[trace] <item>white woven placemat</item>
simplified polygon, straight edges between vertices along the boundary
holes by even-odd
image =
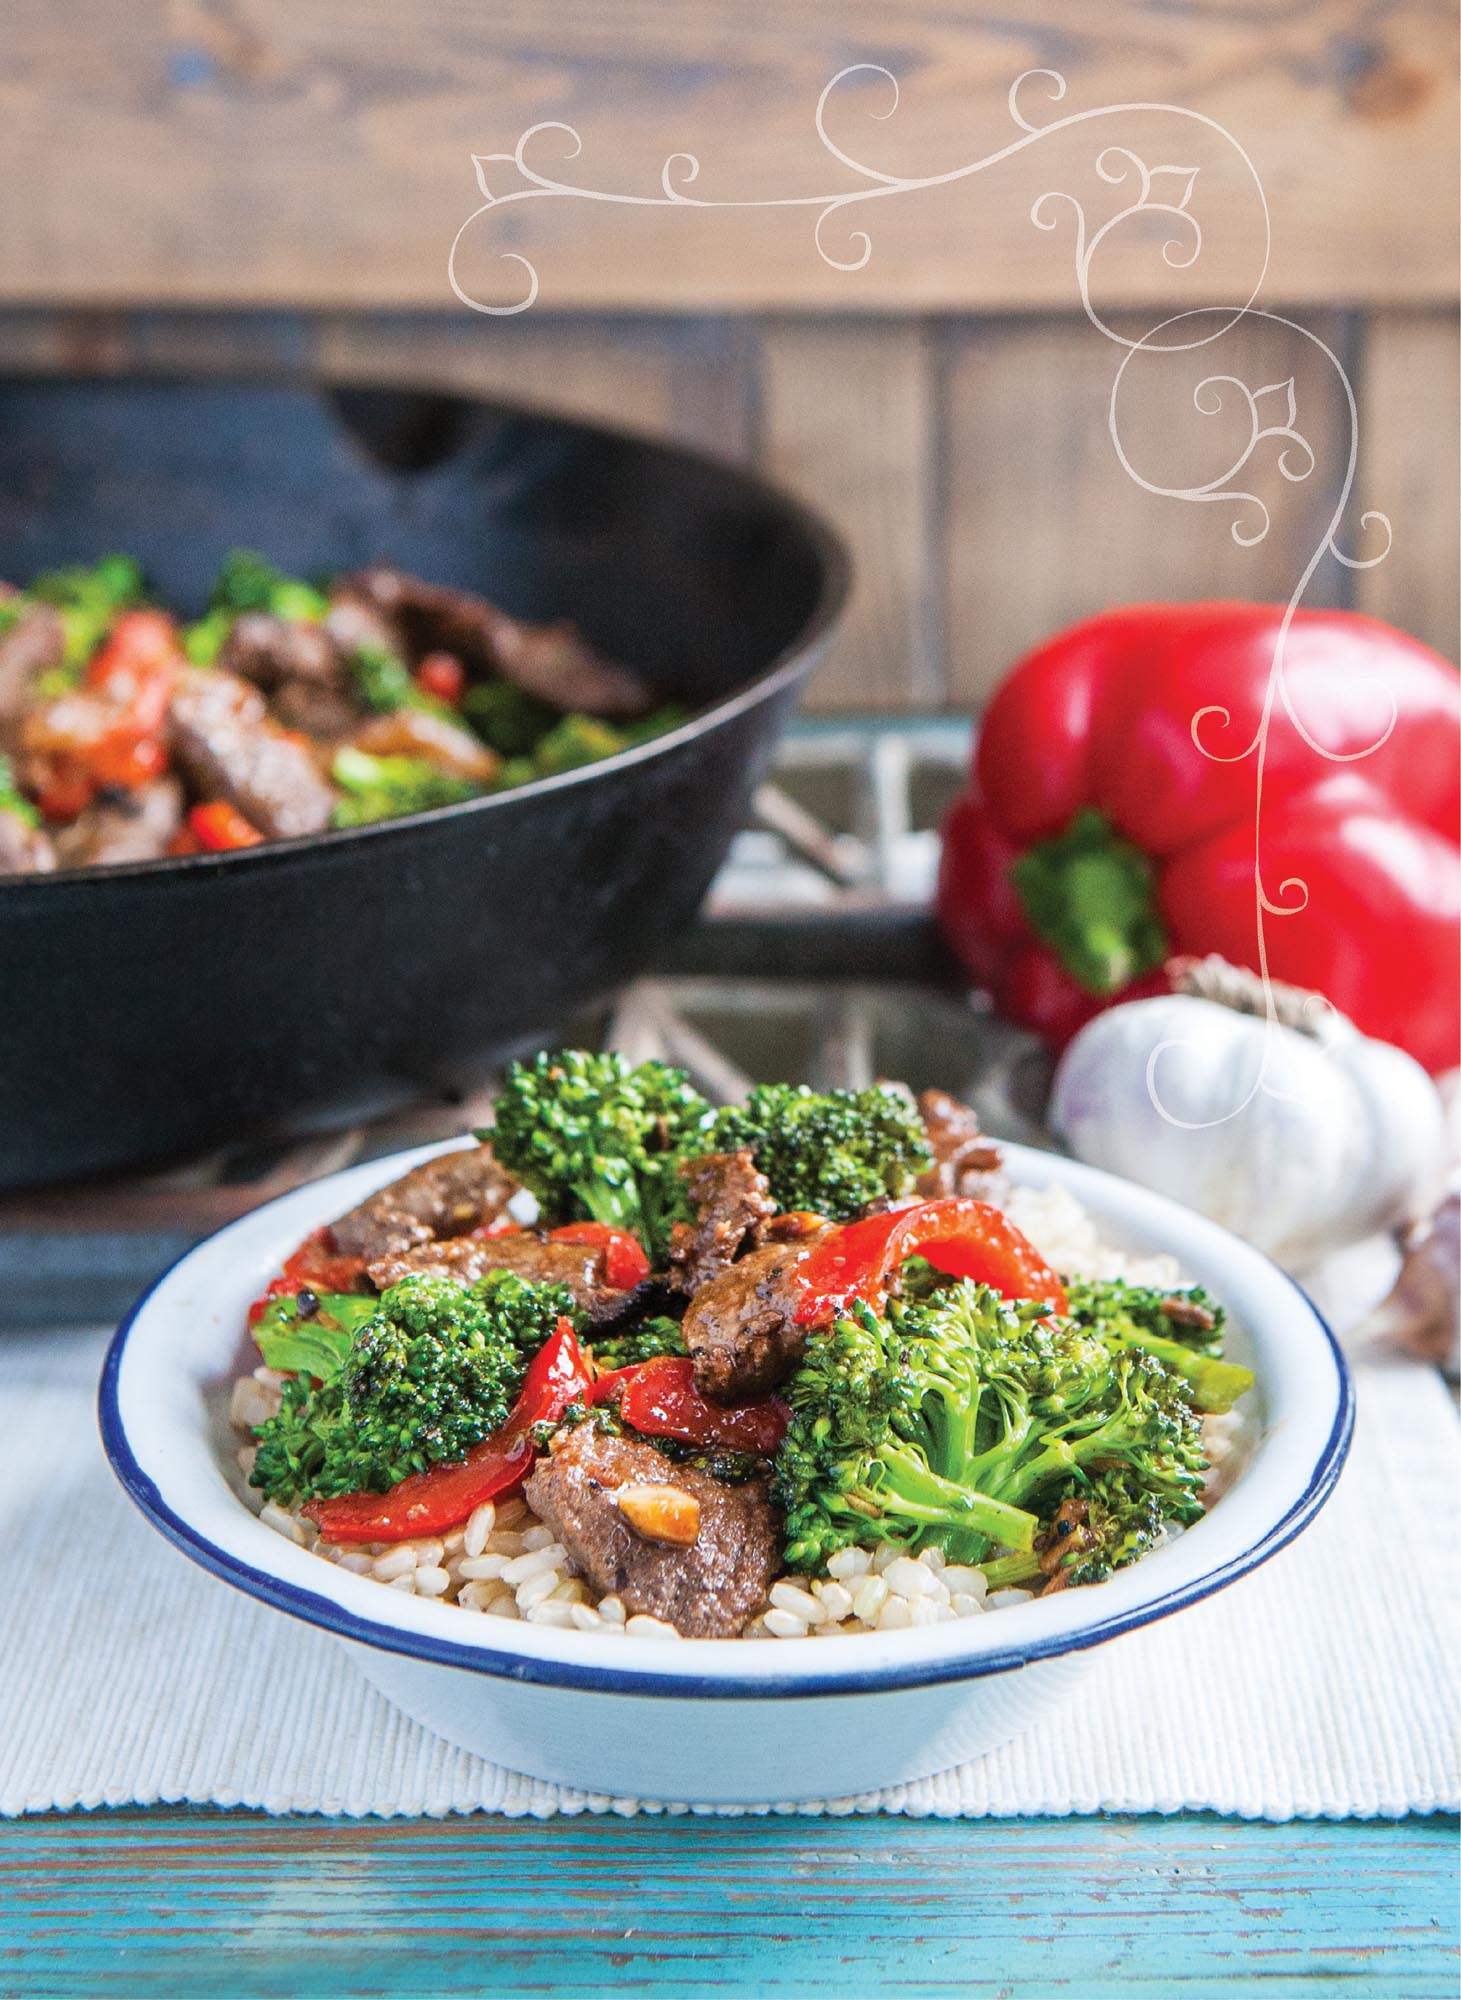
[[[0,1337],[0,1541],[7,1573],[0,1641],[0,1813],[177,1801],[349,1815],[685,1810],[578,1793],[526,1780],[450,1747],[390,1708],[332,1639],[255,1603],[196,1568],[145,1524],[112,1480],[95,1434],[94,1389],[106,1338],[93,1332]],[[1205,1603],[1100,1650],[1097,1668],[1049,1727],[936,1779],[862,1797],[764,1809],[974,1817],[1205,1809],[1254,1817],[1399,1815],[1461,1806],[1461,1608],[1458,1604],[1458,1423],[1440,1379],[1417,1365],[1362,1367],[1355,1451],[1331,1503],[1309,1531],[1263,1569]]]

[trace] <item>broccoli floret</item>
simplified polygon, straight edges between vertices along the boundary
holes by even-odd
[[[253,550],[236,549],[222,563],[211,594],[209,611],[182,631],[183,652],[194,665],[205,667],[215,664],[237,618],[244,613],[264,613],[286,621],[320,623],[329,611],[327,597],[308,583],[285,574]]]
[[[1141,1558],[1166,1537],[1169,1523],[1161,1499],[1130,1466],[1118,1466],[1074,1481],[1061,1497],[1052,1522],[1043,1529],[1035,1550],[998,1557],[982,1566],[990,1588],[1027,1585],[1046,1588],[1054,1576],[1074,1587],[1105,1581],[1116,1570]],[[1067,1520],[1073,1502],[1079,1511]]]
[[[317,1388],[303,1375],[289,1378],[282,1385],[280,1406],[276,1414],[256,1429],[257,1449],[249,1483],[262,1491],[267,1499],[287,1507],[321,1494],[350,1489],[329,1483],[328,1467],[349,1453],[350,1429],[338,1376]]]
[[[861,1305],[854,1316],[812,1336],[802,1365],[783,1391],[794,1413],[776,1461],[779,1495],[786,1514],[786,1562],[793,1568],[817,1569],[839,1548],[895,1543],[914,1549],[937,1543],[954,1560],[976,1562],[993,1544],[1032,1549],[1038,1517],[979,1485],[977,1476],[982,1360],[974,1342],[948,1340],[941,1353],[927,1336],[915,1355],[911,1313],[883,1318]],[[1018,1336],[1018,1314],[982,1288],[968,1286],[968,1300],[989,1334]],[[996,1428],[1007,1455],[1019,1441],[1012,1415],[992,1392],[986,1429]]]
[[[470,686],[461,703],[462,712],[481,738],[505,759],[528,758],[557,721],[560,711],[500,677]]]
[[[18,790],[11,761],[6,757],[0,754],[0,812],[9,813],[31,828],[40,824],[40,815],[33,803]]]
[[[1073,1279],[1067,1287],[1072,1315],[1090,1326],[1119,1327],[1129,1332],[1143,1331],[1188,1346],[1192,1351],[1216,1357],[1222,1354],[1226,1309],[1200,1285],[1177,1290],[1133,1285],[1121,1280],[1093,1280]]]
[[[677,1171],[679,1156],[705,1150],[713,1113],[681,1071],[654,1060],[634,1067],[617,1054],[568,1051],[511,1064],[497,1103],[490,1138],[502,1164],[529,1188],[554,1221],[589,1219],[634,1232],[655,1264],[665,1261],[672,1222],[689,1217],[685,1189]]]
[[[510,1273],[494,1273],[474,1288],[424,1274],[406,1278],[380,1296],[373,1311],[354,1327],[339,1371],[314,1387],[304,1374],[285,1382],[280,1413],[260,1427],[252,1483],[281,1503],[369,1490],[386,1492],[403,1478],[436,1462],[457,1460],[506,1422],[532,1355],[552,1333],[567,1296],[558,1288],[536,1287]]]
[[[1139,1347],[1188,1380],[1197,1409],[1211,1413],[1226,1412],[1255,1382],[1251,1371],[1222,1359],[1225,1309],[1200,1286],[1177,1291],[1129,1285],[1123,1281],[1076,1281],[1067,1286],[1071,1314],[1112,1346]]]
[[[328,612],[328,603],[322,593],[303,581],[283,573],[257,552],[239,548],[225,556],[211,595],[212,609],[228,613],[265,612],[284,620],[320,622]]]
[[[183,649],[191,664],[206,668],[215,664],[232,630],[237,614],[226,607],[215,606],[200,619],[186,626],[181,634]]]
[[[333,779],[344,795],[333,810],[332,824],[337,827],[351,827],[461,802],[480,795],[481,787],[447,772],[428,759],[399,756],[375,757],[348,744],[337,752],[332,764]]]
[[[482,737],[504,757],[493,781],[493,790],[505,790],[593,763],[649,740],[687,721],[690,711],[679,704],[666,704],[643,717],[620,725],[578,711],[562,715],[504,682],[493,681],[470,690],[463,700],[463,711]]]
[[[593,1340],[593,1356],[599,1367],[607,1370],[618,1369],[663,1356],[683,1357],[687,1352],[680,1324],[669,1317],[654,1317],[623,1333]]]
[[[117,614],[141,601],[143,584],[141,569],[130,557],[109,554],[90,567],[78,565],[42,573],[32,581],[27,595],[52,605],[60,612],[64,635],[62,680],[43,692],[59,692],[72,683],[102,641]]]
[[[662,704],[647,714],[624,724],[623,733],[628,745],[639,745],[681,726],[691,718],[692,711],[683,703],[673,701]]]
[[[346,665],[357,697],[362,705],[373,713],[385,714],[408,708],[445,716],[450,713],[445,706],[418,687],[405,661],[393,651],[382,646],[360,645],[347,656]]]
[[[1106,1580],[1115,1570],[1139,1559],[1166,1536],[1168,1518],[1189,1519],[1191,1514],[1169,1516],[1158,1493],[1147,1486],[1132,1466],[1119,1466],[1095,1475],[1080,1496],[1086,1500],[1089,1537],[1064,1564],[1070,1585],[1083,1585]]]
[[[505,758],[499,766],[492,780],[492,790],[497,791],[507,791],[533,781],[540,775],[530,754]]]
[[[469,1289],[492,1312],[506,1336],[513,1341],[529,1361],[554,1333],[560,1319],[566,1318],[580,1331],[585,1317],[567,1286],[536,1283],[507,1270],[491,1271]]]
[[[631,740],[622,730],[601,718],[575,712],[564,715],[535,746],[532,755],[536,776],[554,775],[602,760],[629,746]]]
[[[787,1519],[786,1561],[790,1567],[816,1569],[838,1548],[896,1542],[915,1549],[937,1544],[951,1560],[978,1564],[998,1546],[1034,1560],[1037,1534],[1069,1493],[1088,1490],[1095,1478],[1124,1467],[1167,1519],[1196,1519],[1206,1462],[1187,1384],[1138,1348],[1112,1349],[1076,1321],[1052,1319],[1042,1302],[1008,1302],[989,1288],[965,1280],[920,1303],[892,1301],[881,1319],[867,1307],[811,1338],[805,1360],[785,1391],[794,1415],[777,1459],[778,1482]]]
[[[877,1199],[907,1195],[931,1158],[921,1120],[903,1095],[880,1088],[819,1093],[804,1086],[773,1084],[754,1087],[743,1106],[723,1109],[716,1118],[715,1143],[720,1150],[750,1147],[779,1207],[811,1210],[837,1221],[851,1220]]]

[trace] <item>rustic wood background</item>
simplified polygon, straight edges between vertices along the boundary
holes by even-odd
[[[712,0],[606,8],[596,0],[136,0],[17,0],[0,27],[0,367],[114,370],[274,366],[506,393],[677,435],[759,463],[820,502],[849,532],[861,571],[852,617],[811,698],[824,709],[975,705],[1019,650],[1058,624],[1112,601],[1222,593],[1285,599],[1336,504],[1351,446],[1342,382],[1310,334],[1343,362],[1359,400],[1358,464],[1343,546],[1370,555],[1359,516],[1377,507],[1394,522],[1394,551],[1373,571],[1323,564],[1309,601],[1358,605],[1457,652],[1456,15],[1450,0],[1300,0],[1172,7],[1161,0],[1030,0],[1018,10],[914,0]],[[1238,483],[1272,506],[1271,532],[1250,549],[1232,539],[1252,512],[1152,495],[1122,469],[1107,431],[1108,398],[1121,351],[1078,314],[1070,226],[1035,230],[1029,204],[1046,187],[1078,191],[1097,223],[1117,198],[1091,171],[1099,139],[1134,145],[1150,161],[1196,166],[1205,248],[1191,275],[1172,271],[1150,229],[1116,231],[1094,272],[1097,303],[1129,334],[1185,307],[1246,297],[1261,239],[1256,206],[1230,151],[1189,122],[1147,112],[1091,123],[957,186],[880,201],[843,218],[833,240],[867,226],[874,248],[865,270],[835,273],[815,253],[808,210],[691,211],[542,200],[482,220],[464,239],[461,279],[489,303],[522,280],[501,249],[530,253],[543,281],[540,304],[517,319],[474,315],[452,297],[445,272],[452,235],[480,201],[471,155],[506,151],[536,119],[569,120],[584,140],[577,160],[533,155],[602,189],[653,191],[668,152],[695,151],[705,193],[748,200],[854,184],[816,142],[812,111],[827,79],[850,62],[883,63],[903,84],[895,117],[885,80],[855,78],[827,114],[837,141],[882,170],[943,173],[1005,141],[1009,82],[1032,65],[1061,69],[1070,85],[1061,113],[1126,102],[1178,102],[1229,126],[1253,157],[1273,208],[1274,256],[1260,302],[1307,331],[1254,319],[1202,358],[1147,361],[1122,400],[1122,443],[1140,476],[1159,486],[1201,485],[1242,448],[1249,417],[1236,389],[1207,417],[1192,407],[1197,380],[1216,370],[1259,390],[1264,422],[1281,421],[1284,383],[1316,463],[1304,481],[1283,478],[1278,440],[1262,443]]]

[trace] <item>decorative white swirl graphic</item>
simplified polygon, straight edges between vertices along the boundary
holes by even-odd
[[[1107,424],[1117,459],[1137,486],[1158,497],[1229,508],[1232,541],[1245,550],[1263,542],[1271,528],[1270,506],[1245,478],[1262,447],[1271,447],[1282,480],[1299,485],[1317,471],[1317,453],[1302,429],[1294,376],[1252,388],[1230,372],[1206,375],[1192,393],[1197,414],[1214,418],[1235,408],[1247,418],[1236,452],[1217,474],[1189,484],[1155,482],[1136,467],[1122,439],[1119,409],[1134,366],[1149,358],[1211,347],[1245,320],[1285,329],[1316,347],[1341,387],[1348,424],[1347,460],[1330,515],[1294,585],[1278,628],[1259,717],[1246,743],[1224,747],[1234,717],[1220,704],[1207,705],[1191,717],[1191,737],[1200,754],[1216,762],[1253,762],[1255,958],[1265,1000],[1265,1045],[1260,1065],[1247,1095],[1209,1126],[1239,1115],[1260,1091],[1283,1096],[1270,1074],[1269,1047],[1280,1018],[1269,968],[1269,920],[1295,916],[1308,906],[1309,886],[1296,875],[1270,886],[1263,869],[1264,788],[1272,723],[1281,712],[1317,758],[1349,763],[1374,753],[1396,726],[1395,700],[1383,683],[1375,682],[1385,717],[1373,741],[1360,750],[1331,751],[1308,728],[1289,687],[1284,666],[1293,618],[1326,557],[1355,570],[1383,561],[1392,540],[1388,517],[1371,510],[1361,516],[1360,530],[1384,535],[1382,548],[1363,560],[1342,550],[1337,540],[1351,500],[1358,454],[1358,413],[1352,384],[1338,355],[1310,328],[1256,306],[1272,255],[1272,216],[1255,162],[1230,130],[1200,111],[1170,103],[1131,101],[1036,119],[1025,107],[1038,93],[1049,106],[1066,98],[1066,80],[1053,69],[1026,70],[1010,86],[1006,106],[1017,136],[977,158],[936,175],[891,174],[858,158],[832,137],[827,114],[835,95],[854,79],[885,84],[889,102],[866,115],[886,121],[900,108],[898,79],[882,65],[854,63],[831,78],[816,103],[815,134],[828,157],[855,178],[853,187],[755,199],[717,198],[696,193],[702,163],[690,152],[671,153],[662,164],[657,192],[637,194],[601,190],[550,171],[539,161],[549,141],[558,140],[565,163],[581,155],[582,139],[571,125],[545,120],[524,131],[512,152],[472,156],[482,202],[464,221],[452,242],[447,273],[456,298],[476,312],[505,317],[529,310],[539,298],[539,274],[531,259],[512,249],[497,254],[526,274],[523,294],[505,304],[482,301],[463,286],[457,270],[462,243],[483,220],[519,203],[547,199],[670,209],[804,209],[814,216],[812,244],[829,268],[852,275],[866,268],[875,251],[868,227],[851,227],[834,243],[834,227],[869,204],[965,182],[1073,128],[1157,113],[1207,130],[1233,151],[1256,207],[1261,235],[1252,283],[1242,303],[1178,311],[1134,338],[1105,319],[1093,299],[1093,272],[1101,251],[1117,231],[1139,219],[1170,223],[1159,254],[1173,272],[1191,271],[1203,253],[1203,229],[1193,207],[1200,168],[1173,162],[1150,165],[1126,143],[1108,143],[1093,158],[1095,176],[1127,198],[1095,226],[1077,195],[1053,188],[1033,201],[1030,222],[1044,232],[1072,225],[1074,274],[1082,310],[1094,328],[1124,351],[1112,381]],[[1146,1076],[1153,1103],[1167,1121],[1196,1130],[1163,1104],[1158,1073],[1162,1059],[1185,1045],[1167,1040],[1151,1053]],[[490,180],[516,174],[518,184],[495,190]]]

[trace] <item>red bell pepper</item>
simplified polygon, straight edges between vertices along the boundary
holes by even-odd
[[[615,1290],[630,1290],[649,1276],[651,1267],[647,1255],[636,1237],[630,1232],[604,1224],[590,1221],[561,1226],[548,1231],[548,1240],[597,1247],[601,1253],[601,1266],[604,1284]]]
[[[547,1232],[547,1240],[598,1248],[603,1282],[613,1290],[630,1290],[650,1275],[650,1263],[638,1239],[630,1232],[605,1224],[589,1221],[560,1226]],[[473,1237],[485,1240],[525,1232],[525,1226],[510,1215],[502,1215],[470,1232]]]
[[[135,610],[122,614],[87,668],[83,686],[37,710],[25,725],[25,744],[42,768],[39,795],[42,813],[55,820],[74,819],[104,787],[137,788],[167,770],[164,728],[180,659],[175,622],[161,611]]]
[[[306,1288],[320,1294],[358,1293],[368,1289],[364,1278],[366,1261],[362,1256],[340,1253],[335,1249],[328,1228],[322,1228],[312,1233],[286,1261],[279,1275],[269,1282],[264,1295],[253,1302],[248,1311],[248,1325],[255,1326],[273,1298],[296,1294]]]
[[[1159,969],[1169,954],[1218,955],[1257,970],[1259,936],[1255,844],[1267,897],[1294,913],[1268,913],[1263,926],[1270,975],[1321,993],[1365,1033],[1400,1045],[1434,1071],[1457,1062],[1461,988],[1456,939],[1461,917],[1461,686],[1450,662],[1380,622],[1347,612],[1298,611],[1283,648],[1281,688],[1271,680],[1283,613],[1272,606],[1212,603],[1140,606],[1104,613],[1060,635],[1019,662],[993,698],[982,725],[969,784],[946,818],[937,910],[946,937],[1004,1014],[1059,1045],[1102,1007],[1164,986]],[[1256,741],[1267,717],[1259,824]]]
[[[425,655],[416,670],[415,679],[420,690],[448,706],[455,706],[460,702],[466,683],[466,674],[462,662],[453,654],[442,650]]]
[[[796,1271],[803,1292],[794,1317],[799,1325],[825,1324],[856,1298],[877,1309],[883,1303],[891,1277],[905,1260],[916,1254],[947,1275],[984,1282],[1009,1298],[1041,1300],[1061,1314],[1069,1308],[1062,1281],[1023,1234],[995,1206],[969,1198],[948,1198],[866,1218],[837,1229],[815,1243]]]
[[[313,1501],[303,1510],[327,1540],[338,1542],[394,1542],[443,1532],[462,1523],[483,1502],[508,1496],[521,1484],[536,1457],[535,1426],[556,1421],[571,1404],[589,1400],[590,1372],[570,1323],[561,1318],[554,1333],[534,1358],[507,1422],[459,1461],[439,1464],[404,1478],[385,1495],[367,1492]]]
[[[241,812],[227,801],[210,801],[194,806],[188,816],[188,828],[201,851],[213,852],[233,851],[261,844],[263,836]]]
[[[741,1406],[720,1406],[705,1399],[694,1383],[692,1362],[685,1357],[663,1356],[598,1376],[592,1392],[595,1403],[616,1399],[623,1420],[640,1433],[770,1456],[777,1450],[789,1422],[789,1410],[781,1399],[772,1395]]]

